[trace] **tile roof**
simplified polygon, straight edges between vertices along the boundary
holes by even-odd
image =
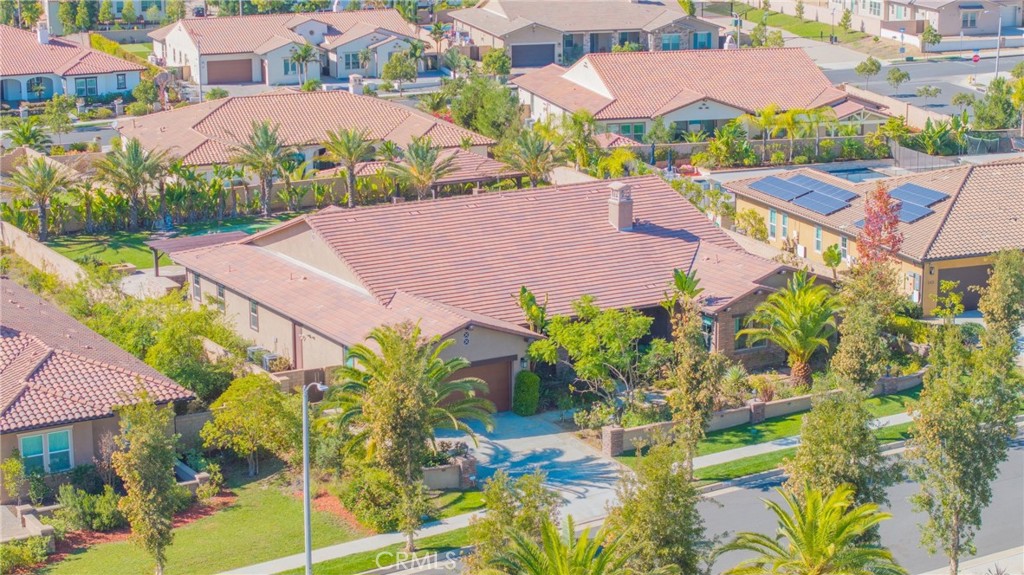
[[[905,183],[912,183],[947,194],[948,198],[929,207],[935,212],[912,223],[899,223],[899,230],[904,237],[901,254],[915,261],[978,256],[1009,248],[1024,249],[1024,196],[1020,192],[1024,187],[1024,157],[986,164],[966,165],[903,176],[871,180],[857,184],[810,168],[802,168],[777,175],[785,180],[797,174],[804,174],[858,194],[850,203],[851,207],[825,216],[755,190],[749,186],[761,177],[734,181],[723,184],[730,192],[785,211],[806,220],[855,238],[860,231],[854,224],[863,218],[863,199],[866,193],[881,183],[891,190]]]
[[[158,403],[192,399],[193,394],[75,320],[50,303],[12,282],[4,282],[2,289],[2,316],[0,326],[0,432],[8,433],[111,416],[115,406],[128,402],[141,384]]]
[[[36,74],[52,74],[63,76],[139,71],[144,70],[143,66],[58,38],[51,38],[48,44],[40,44],[34,31],[25,30],[5,25],[0,25],[0,51],[3,55],[0,59],[0,77]]]
[[[493,140],[434,117],[424,112],[386,100],[339,91],[304,92],[288,89],[281,89],[259,95],[230,97],[131,119],[119,123],[118,129],[123,137],[139,139],[146,148],[162,149],[182,158],[186,165],[205,165],[228,162],[233,154],[233,147],[247,137],[253,120],[268,120],[279,125],[281,135],[287,145],[306,146],[315,145],[325,140],[327,131],[348,128],[368,130],[370,139],[392,141],[404,147],[416,136],[429,136],[435,145],[445,148],[457,148],[466,138],[474,145],[491,146]]]
[[[577,32],[627,30],[654,30],[680,20],[697,24],[703,28],[714,25],[685,15],[674,2],[633,2],[625,0],[491,0],[473,7],[450,12],[448,16],[498,36],[502,36],[512,31],[534,23],[565,32]]]
[[[264,14],[255,15],[216,17],[187,18],[149,33],[151,39],[162,41],[176,28],[180,27],[194,40],[199,38],[199,47],[203,55],[252,53],[264,53],[269,50],[293,42],[304,43],[306,39],[292,30],[297,26],[312,20],[325,24],[332,39],[328,44],[339,45],[365,35],[368,29],[378,29],[408,37],[415,37],[415,32],[396,9],[333,12]]]
[[[597,145],[602,148],[607,149],[619,147],[639,147],[645,144],[626,136],[609,132],[594,135],[594,140]]]
[[[552,65],[516,78],[513,82],[524,89],[567,110],[588,109],[598,120],[653,118],[702,100],[716,101],[749,113],[773,103],[783,109],[815,107],[838,104],[847,100],[845,92],[835,88],[804,50],[797,48],[764,48],[753,50],[696,50],[587,54],[571,68],[588,67],[594,70],[612,98],[569,79],[560,67]]]
[[[656,305],[663,297],[674,269],[702,268],[707,297],[718,306],[752,289],[758,280],[781,266],[748,254],[659,178],[652,176],[621,180],[631,185],[637,223],[632,231],[618,232],[608,221],[609,180],[558,187],[540,188],[349,210],[330,207],[304,219],[357,275],[370,294],[385,303],[399,290],[505,321],[522,322],[521,312],[511,297],[523,285],[549,298],[549,311],[554,314],[571,312],[571,302],[584,294],[592,294],[602,306],[645,307]]]
[[[436,182],[440,185],[444,185],[475,182],[480,181],[506,178],[521,177],[523,173],[517,172],[502,162],[468,151],[460,149],[443,150],[439,155],[439,159],[449,156],[454,156],[452,164],[452,171]],[[387,168],[388,163],[384,161],[371,161],[358,164],[355,171],[358,178],[374,175]],[[344,169],[340,167],[317,171],[315,178],[322,178],[333,177],[343,173]]]

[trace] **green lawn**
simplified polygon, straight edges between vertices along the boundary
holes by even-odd
[[[48,246],[73,260],[85,257],[91,257],[107,264],[130,263],[139,268],[153,268],[153,260],[151,250],[143,244],[150,239],[152,232],[148,231],[140,232],[115,232],[95,235],[79,234],[58,237],[48,242]],[[254,233],[301,214],[289,212],[276,214],[269,218],[243,217],[228,219],[221,222],[207,222],[180,225],[178,228],[180,236],[232,231],[243,231]],[[161,265],[170,265],[171,261],[165,256],[160,259]]]
[[[446,491],[437,496],[434,501],[439,510],[437,518],[442,519],[473,512],[481,510],[485,507],[483,495],[482,491],[477,490],[473,491]]]
[[[721,482],[774,469],[780,466],[784,459],[795,455],[796,447],[777,451],[701,468],[694,471],[695,479],[704,482]]]
[[[152,52],[152,43],[139,43],[137,44],[121,44],[121,48],[144,59],[148,57]]]
[[[793,15],[781,14],[777,12],[771,12],[767,18],[766,24],[770,27],[780,28],[801,37],[817,40],[823,38],[827,39],[833,30],[831,21],[827,22],[821,22],[805,21]],[[745,21],[759,23],[764,17],[764,11],[737,3],[734,7]],[[841,29],[838,25],[840,14],[836,14],[835,32],[840,42],[845,43],[857,41],[868,37],[868,35],[854,30],[847,32]],[[731,3],[715,2],[705,4],[704,9],[709,12],[723,16],[730,16],[730,9]]]
[[[395,560],[394,553],[401,550],[402,544],[396,544],[371,551],[353,554],[346,557],[312,565],[314,575],[351,575],[394,564]],[[417,540],[418,556],[439,554],[438,562],[445,562],[445,553],[470,545],[468,528],[461,528],[442,534]],[[299,575],[303,573],[302,568],[285,572],[284,575]]]
[[[265,481],[248,481],[241,472],[229,478],[229,484],[238,496],[232,505],[213,514],[175,530],[173,543],[168,551],[166,575],[192,575],[211,574],[302,552],[303,546],[302,500]],[[98,544],[43,570],[47,575],[103,575],[111,573],[151,573],[153,566],[147,554],[129,542]],[[362,535],[336,516],[314,510],[312,519],[314,547],[322,547],[355,539]]]
[[[876,418],[904,413],[912,406],[917,403],[922,387],[920,385],[910,389],[895,394],[873,397],[864,402],[872,416]]]

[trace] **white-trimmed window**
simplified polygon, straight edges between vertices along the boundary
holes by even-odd
[[[351,52],[349,53],[343,53],[344,70],[357,70],[362,68],[358,52]]]
[[[788,235],[789,227],[789,219],[787,213],[782,213],[781,224],[781,236],[784,240],[789,238],[789,233]]]
[[[776,210],[773,208],[769,210],[769,239],[776,239],[776,228],[777,214]]]
[[[249,303],[249,321],[251,329],[255,331],[259,331],[259,308],[257,302],[250,300]]]
[[[71,428],[34,434],[27,434],[19,436],[19,449],[27,471],[39,470],[48,473],[57,473],[67,471],[73,467],[73,459],[71,435]]]
[[[661,38],[662,44],[661,49],[665,51],[677,50],[681,50],[681,38],[680,34],[663,34]]]
[[[82,97],[98,95],[98,90],[97,77],[75,78],[75,88],[76,96]]]
[[[116,77],[117,90],[126,90],[127,88],[126,74],[117,74]]]
[[[821,226],[816,226],[815,231],[815,238],[814,243],[816,253],[821,253],[822,249],[822,230]]]
[[[841,248],[841,256],[844,261],[849,261],[848,244],[848,240],[846,236],[842,236],[840,244]]]
[[[977,19],[978,11],[965,11],[961,13],[962,23],[962,28],[968,29],[977,27]]]
[[[192,294],[194,300],[198,302],[202,302],[202,296],[201,277],[198,273],[193,273]]]
[[[741,335],[736,338],[734,346],[734,350],[740,350],[760,348],[767,346],[767,341],[762,339],[751,343],[747,335]],[[734,333],[738,334],[743,329],[747,327],[748,315],[741,315],[739,316],[734,316]]]
[[[222,312],[224,312],[226,307],[225,298],[225,290],[223,285],[217,284],[216,286],[217,308]]]
[[[289,59],[285,59],[283,62],[283,70],[285,75],[293,75],[298,73],[298,68],[297,63]]]

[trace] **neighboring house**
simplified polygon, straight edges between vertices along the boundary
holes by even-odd
[[[124,7],[128,2],[132,3],[138,21],[143,22],[148,12],[155,7],[159,13],[158,21],[164,17],[166,0],[113,0],[113,12],[115,17],[119,19],[122,17],[122,12]],[[47,20],[51,26],[51,31],[57,35],[64,35],[63,25],[59,17],[59,4],[74,0],[43,0]]]
[[[308,65],[308,79],[334,78],[345,79],[352,74],[379,76],[384,65],[394,53],[407,50],[416,33],[396,9],[336,12],[292,13],[221,17],[187,18],[152,32],[154,55],[164,66],[184,68],[185,77],[195,80],[197,66],[202,70],[199,80],[204,85],[219,84],[260,83],[271,85],[294,85],[307,76],[291,58],[294,50],[306,43],[317,47],[318,59]],[[361,52],[369,50],[369,61],[361,61]]]
[[[639,44],[644,50],[667,51],[718,48],[720,27],[707,21],[688,16],[671,0],[664,2],[638,2],[630,0],[484,0],[474,7],[450,12],[458,42],[494,49],[509,48],[513,67],[543,66],[554,63],[568,64],[589,53],[610,52],[614,46],[628,43]]]
[[[124,120],[117,126],[122,138],[138,138],[146,148],[164,150],[182,159],[185,164],[209,173],[214,165],[230,162],[235,146],[249,137],[253,121],[268,121],[277,125],[286,144],[297,147],[305,160],[313,160],[323,154],[327,132],[347,128],[366,131],[369,139],[380,141],[389,140],[403,148],[416,136],[428,136],[436,147],[454,149],[468,143],[470,151],[483,156],[495,141],[413,108],[385,100],[341,91],[300,92],[289,88],[257,95],[232,97],[200,103],[172,110]]]
[[[601,130],[623,135],[641,142],[655,117],[662,118],[678,139],[688,132],[704,132],[710,136],[716,128],[745,114],[751,114],[773,103],[781,110],[832,107],[839,123],[855,121],[861,129],[871,130],[885,121],[886,116],[870,109],[869,104],[855,101],[844,92],[834,87],[804,50],[797,48],[761,48],[745,50],[722,50],[706,52],[642,52],[587,55],[568,69],[554,64],[518,77],[512,81],[519,87],[519,102],[529,107],[532,119],[542,121],[583,110],[593,114]]]
[[[116,406],[134,402],[137,391],[143,388],[158,405],[195,399],[193,394],[69,316],[52,304],[11,281],[3,281],[0,308],[0,446],[0,457],[9,457],[14,449],[19,449],[28,469],[54,474],[70,471],[75,466],[92,464],[106,436],[118,433],[118,419],[114,412]],[[12,495],[5,493],[3,500],[8,501]]]
[[[175,251],[163,246],[173,261],[186,268],[196,302],[213,295],[223,301],[223,309],[240,335],[306,369],[347,362],[346,349],[363,341],[372,328],[387,323],[418,320],[426,333],[456,339],[447,354],[467,357],[474,363],[465,374],[480,376],[491,385],[489,396],[501,411],[509,409],[514,374],[528,365],[527,346],[541,335],[530,332],[515,297],[524,285],[546,302],[548,315],[572,313],[572,301],[591,294],[599,306],[635,308],[654,317],[653,335],[670,336],[668,315],[660,305],[670,287],[674,269],[695,270],[701,281],[708,345],[755,368],[783,358],[774,347],[735,341],[735,330],[761,300],[786,281],[790,268],[749,254],[658,177],[644,177],[454,197],[421,202],[350,209],[331,207],[271,228],[248,238],[211,247]]]
[[[986,285],[991,254],[1003,249],[1024,249],[1024,161],[1019,158],[989,164],[965,165],[908,176],[871,180],[856,184],[813,169],[799,169],[772,176],[728,182],[722,186],[736,197],[736,211],[754,209],[767,223],[770,245],[793,251],[796,255],[817,263],[823,263],[822,254],[830,245],[839,244],[847,265],[857,256],[856,241],[863,224],[863,196],[877,185],[884,185],[901,204],[899,230],[905,238],[898,257],[903,291],[930,315],[934,307],[940,281],[959,281],[966,309],[976,309],[979,295],[972,287]]]
[[[451,171],[436,181],[436,188],[460,188],[468,190],[507,179],[513,180],[518,184],[522,183],[524,174],[514,170],[507,165],[497,160],[459,148],[443,150],[439,155],[439,161],[452,156]],[[384,161],[369,161],[358,164],[355,171],[358,178],[373,178],[387,169],[388,163]],[[343,177],[345,168],[336,167],[318,171],[316,175],[317,179],[339,177]]]
[[[130,92],[140,81],[143,66],[64,40],[51,38],[45,23],[40,23],[35,32],[0,24],[0,48],[3,54],[0,58],[0,101],[14,108],[24,101],[36,102],[49,99],[55,94],[70,94],[84,98],[97,97]]]

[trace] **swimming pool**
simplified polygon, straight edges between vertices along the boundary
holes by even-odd
[[[851,169],[846,169],[829,171],[830,174],[847,180],[852,182],[857,183],[873,179],[883,178],[886,174],[867,168],[853,168]]]

